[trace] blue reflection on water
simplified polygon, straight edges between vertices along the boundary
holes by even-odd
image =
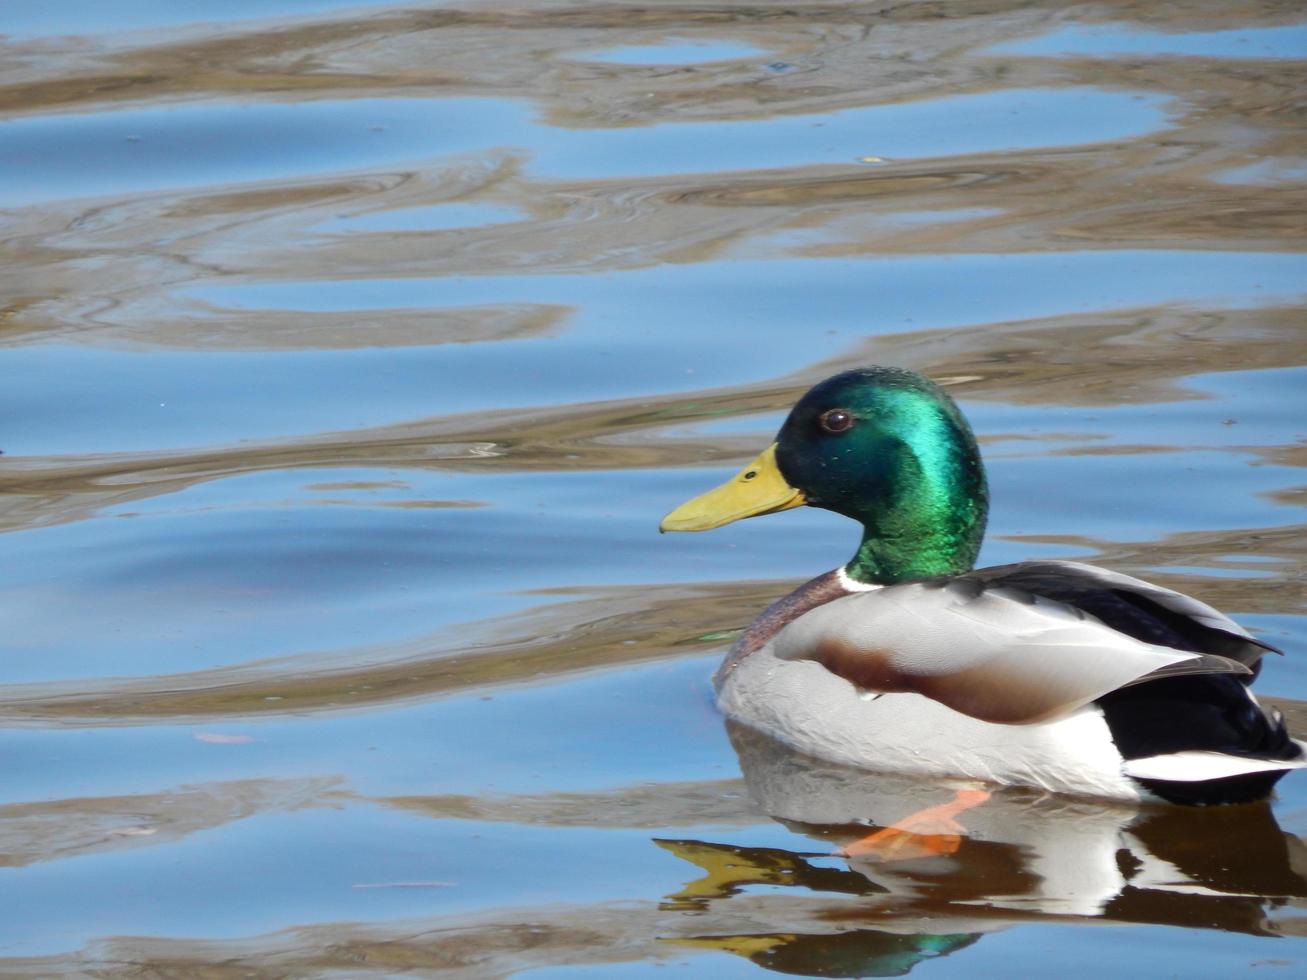
[[[707,655],[551,676],[547,680],[418,698],[414,703],[368,704],[365,711],[310,711],[210,719],[180,725],[172,717],[152,724],[103,726],[96,728],[0,729],[7,764],[0,773],[0,805],[25,800],[163,792],[174,786],[241,779],[343,778],[352,794],[373,797],[421,791],[434,794],[594,792],[635,783],[730,779],[738,776],[727,734],[712,701],[709,679],[723,651]],[[243,744],[213,744],[194,737],[201,733],[241,734],[253,740]],[[149,768],[122,767],[113,760],[150,758]]]
[[[0,7],[0,34],[18,38],[46,36],[73,36],[219,22],[229,29],[240,23],[258,19],[333,13],[357,8],[396,5],[396,0],[221,0],[115,0],[58,0],[57,4],[43,0],[5,0]],[[427,6],[436,5],[428,0]]]
[[[1070,24],[1036,37],[1000,44],[986,49],[986,53],[1019,54],[1041,56],[1085,55],[1090,56],[1142,55],[1147,56],[1186,56],[1229,59],[1307,59],[1307,23],[1272,27],[1235,29],[1204,32],[1186,32],[1168,33],[1144,31],[1133,25],[1123,24],[1086,25]]]
[[[0,122],[0,203],[10,206],[62,198],[313,175],[462,152],[515,142],[520,135],[533,129],[528,105],[510,100],[488,98],[309,100],[290,104],[271,102],[215,102],[21,118]]]
[[[1232,169],[1218,175],[1214,179],[1223,183],[1265,186],[1300,183],[1307,180],[1307,161],[1300,158],[1270,157],[1245,166]]]
[[[450,307],[511,303],[585,304],[588,315],[622,318],[605,321],[606,330],[623,345],[655,327],[665,343],[685,317],[694,323],[692,336],[701,337],[700,326],[713,324],[717,333],[736,331],[756,339],[759,328],[775,331],[778,342],[796,325],[804,327],[803,350],[821,330],[858,327],[879,333],[892,324],[968,324],[1051,315],[1061,312],[1165,303],[1259,305],[1302,296],[1307,282],[1307,257],[1296,253],[1126,250],[830,259],[745,259],[566,275],[471,276],[395,279],[348,279],[191,287],[180,293],[223,308],[316,311]],[[737,317],[723,323],[720,307],[726,294]],[[652,303],[657,314],[644,313]]]
[[[571,56],[579,60],[603,62],[636,66],[683,65],[759,57],[767,53],[764,49],[746,43],[718,40],[670,39],[660,44],[631,45],[577,53]]]
[[[753,170],[821,164],[850,164],[867,155],[899,159],[1083,144],[1136,137],[1162,128],[1167,121],[1168,98],[1075,87],[1059,89],[1013,89],[923,101],[854,108],[820,115],[774,116],[761,120],[721,120],[669,123],[620,129],[575,131],[564,141],[550,141],[535,154],[527,170],[535,175],[558,178],[603,178]]]
[[[524,212],[517,208],[484,202],[466,202],[460,201],[419,207],[401,208],[355,215],[342,215],[308,229],[312,232],[345,233],[405,232],[480,227],[517,221],[525,217]]]
[[[0,121],[0,205],[28,204],[55,199],[330,173],[365,167],[401,166],[432,157],[503,147],[524,147],[530,154],[529,173],[558,178],[603,178],[760,169],[822,163],[850,164],[867,154],[901,158],[1085,143],[1143,135],[1165,124],[1167,99],[1154,95],[1133,95],[1082,87],[1051,90],[1009,90],[905,104],[863,107],[822,114],[601,129],[561,129],[534,123],[527,103],[493,98],[411,98],[191,104],[21,118]]]

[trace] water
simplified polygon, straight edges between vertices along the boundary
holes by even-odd
[[[658,536],[660,515],[757,453],[805,385],[865,362],[912,366],[948,383],[981,435],[995,501],[983,562],[1069,555],[1148,577],[1210,600],[1290,653],[1268,659],[1258,688],[1307,735],[1304,503],[1307,273],[1300,206],[1307,156],[1292,98],[1307,48],[1302,16],[1247,1],[1206,13],[1154,5],[956,7],[670,7],[294,2],[93,5],[68,2],[0,10],[0,598],[6,641],[0,663],[0,974],[636,977],[676,968],[693,975],[1227,975],[1302,970],[1307,776],[1289,776],[1269,806],[1152,812],[1010,791],[968,814],[953,854],[883,862],[832,857],[835,847],[949,797],[952,787],[855,773],[797,758],[722,722],[707,681],[729,640],[769,599],[843,559],[853,546],[848,521],[807,508],[698,535]]]
[[[669,39],[660,43],[631,45],[600,51],[586,52],[581,55],[585,60],[630,65],[688,65],[711,62],[756,58],[766,53],[763,49],[748,44],[687,39]]]

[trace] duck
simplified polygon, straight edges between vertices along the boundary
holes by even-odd
[[[1262,707],[1250,689],[1265,654],[1282,652],[1199,599],[1105,568],[1069,560],[1034,560],[976,569],[989,511],[987,479],[975,435],[956,403],[938,384],[909,369],[875,366],[843,372],[816,384],[793,406],[773,443],[729,480],[667,513],[660,531],[700,531],[805,505],[830,510],[861,523],[862,538],[852,559],[773,602],[735,639],[712,682],[723,715],[817,759],[871,771],[1035,788],[1054,793],[1128,801],[1199,805],[1244,803],[1266,798],[1286,772],[1307,767],[1307,746],[1291,737],[1279,711]]]

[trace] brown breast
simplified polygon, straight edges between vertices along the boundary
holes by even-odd
[[[735,641],[714,678],[715,685],[720,686],[727,674],[746,657],[763,646],[788,623],[814,608],[852,592],[842,584],[838,568],[812,579],[768,606]]]

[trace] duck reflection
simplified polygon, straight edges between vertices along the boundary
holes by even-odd
[[[772,817],[821,844],[809,853],[689,840],[659,840],[657,844],[699,868],[702,874],[663,902],[663,909],[723,912],[726,903],[752,886],[786,887],[809,894],[859,896],[862,901],[823,919],[821,932],[685,936],[675,944],[732,952],[778,972],[817,976],[902,976],[923,960],[946,955],[970,945],[986,933],[1022,922],[1087,920],[1210,928],[1259,935],[1279,934],[1273,911],[1307,895],[1307,845],[1280,829],[1268,804],[1196,808],[1132,805],[1047,795],[1023,788],[979,793],[975,784],[920,780],[863,772],[811,759],[749,729],[730,727],[750,796]]]

